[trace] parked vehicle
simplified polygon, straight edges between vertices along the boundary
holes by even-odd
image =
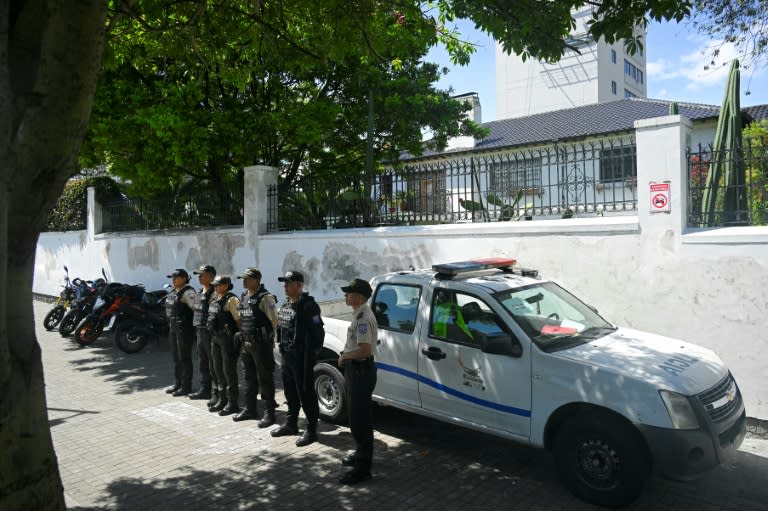
[[[677,479],[691,479],[732,458],[746,435],[746,413],[739,387],[726,366],[714,352],[694,344],[613,325],[586,304],[554,282],[539,278],[537,271],[517,268],[513,259],[485,259],[432,266],[432,270],[403,271],[374,277],[371,282],[374,293],[371,304],[379,326],[375,360],[378,372],[374,401],[552,451],[562,482],[580,498],[602,506],[618,507],[637,498],[651,472]],[[314,375],[322,415],[333,420],[343,417],[346,407],[345,381],[335,362],[344,347],[349,321],[325,318],[326,339]]]
[[[166,289],[149,292],[145,292],[140,302],[128,302],[120,304],[118,308],[117,317],[113,326],[116,345],[122,351],[130,354],[139,352],[144,348],[150,339],[158,339],[168,334],[168,322],[164,309],[165,298],[168,292]]]
[[[140,285],[131,285],[119,283],[108,283],[94,304],[93,309],[76,328],[74,337],[79,344],[85,346],[90,345],[98,339],[104,330],[110,328],[117,318],[117,314],[122,304],[140,301],[144,293],[144,287]]]
[[[76,289],[70,279],[68,272],[68,267],[64,265],[65,273],[63,289],[56,299],[52,308],[46,315],[43,320],[43,325],[45,329],[50,331],[56,329],[59,325],[67,310],[70,306],[75,296]]]
[[[76,292],[69,311],[65,314],[58,328],[60,334],[64,337],[70,336],[82,319],[91,312],[98,297],[103,291],[107,283],[105,274],[102,268],[103,278],[99,278],[94,281],[79,281],[82,283],[76,287]]]

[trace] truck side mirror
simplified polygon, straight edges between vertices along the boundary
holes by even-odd
[[[506,355],[515,358],[519,358],[523,352],[521,344],[509,334],[496,334],[492,336],[484,335],[479,336],[482,351],[486,353],[493,354]]]

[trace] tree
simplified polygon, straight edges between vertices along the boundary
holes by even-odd
[[[87,126],[97,82],[106,33],[130,18],[132,26],[152,20],[163,20],[153,30],[195,26],[209,2],[202,0],[151,1],[125,0],[0,0],[0,453],[0,508],[4,510],[64,509],[62,488],[48,423],[40,351],[34,332],[31,286],[37,239],[68,178],[76,172],[75,164]],[[272,9],[270,19],[253,19],[265,27],[263,44],[285,45],[306,56],[285,63],[299,70],[318,61],[328,65],[358,56],[362,47],[370,59],[388,55],[370,35],[381,33],[383,18],[369,15],[375,7],[385,5],[372,0],[336,2],[257,0],[247,4],[257,10],[262,6]],[[442,39],[461,60],[463,44],[439,26],[438,20],[467,15],[477,16],[477,24],[506,42],[508,48],[522,47],[531,56],[554,58],[566,48],[563,35],[573,23],[557,1],[526,0],[515,3],[515,10],[498,11],[499,24],[490,15],[500,2],[442,0],[436,3],[441,12],[422,11],[422,2],[400,0],[386,4],[398,13],[393,30],[404,25],[411,30],[432,30],[435,44]],[[668,19],[687,13],[687,3],[668,0],[650,0],[627,3],[620,0],[598,2],[607,18],[593,25],[593,33],[610,37],[646,20],[645,12]],[[278,23],[288,8],[305,13],[291,18],[299,24],[284,26]],[[157,40],[157,44],[173,54],[183,39]],[[186,16],[179,16],[176,9],[183,5],[198,7]],[[549,27],[537,21],[539,15],[553,24]],[[561,2],[570,8],[586,2]],[[313,24],[316,18],[336,22]]]
[[[32,274],[38,237],[66,181],[74,172],[79,146],[85,133],[97,79],[103,44],[106,7],[103,0],[58,0],[42,1],[0,0],[0,164],[0,453],[0,508],[5,510],[26,509],[64,509],[63,492],[49,427],[40,350],[35,338],[32,302]]]
[[[712,48],[711,60],[708,67],[717,65],[720,53],[725,44],[734,44],[743,69],[765,66],[768,55],[768,0],[695,0],[691,18],[691,23],[696,30],[712,38],[716,43]],[[721,65],[728,64],[729,59]]]
[[[284,187],[289,188],[320,176],[359,175],[364,166],[369,97],[375,108],[374,158],[397,158],[397,149],[422,151],[422,129],[429,128],[438,144],[457,134],[482,134],[471,120],[458,121],[464,106],[432,86],[440,76],[436,65],[421,61],[439,36],[433,22],[419,16],[414,23],[381,4],[354,13],[345,0],[318,2],[295,0],[291,2],[262,2],[255,9],[249,1],[208,4],[201,10],[196,4],[175,4],[171,10],[176,19],[195,20],[194,26],[180,25],[173,29],[158,30],[169,10],[142,16],[139,24],[129,17],[113,24],[85,150],[86,164],[108,161],[112,172],[131,181],[136,192],[163,193],[189,180],[204,181],[222,197],[242,167],[258,162],[281,168]],[[347,25],[337,23],[341,15],[352,18]],[[468,51],[459,45],[455,51]]]

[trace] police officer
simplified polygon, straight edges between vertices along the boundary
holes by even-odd
[[[193,325],[196,331],[199,368],[201,380],[201,388],[196,392],[192,393],[189,397],[196,400],[205,399],[210,400],[208,406],[212,405],[219,400],[217,394],[214,399],[213,393],[218,393],[216,378],[212,373],[211,352],[211,337],[207,327],[207,322],[209,303],[213,294],[214,290],[211,284],[216,274],[215,268],[209,264],[205,264],[192,273],[197,275],[201,288],[196,292],[193,313]]]
[[[373,450],[372,395],[376,383],[376,367],[374,361],[374,356],[377,340],[377,323],[373,312],[367,302],[373,292],[367,280],[356,278],[347,286],[341,288],[345,295],[345,303],[353,308],[354,317],[348,330],[345,347],[338,360],[338,366],[343,370],[347,385],[348,409],[350,430],[355,441],[356,448],[354,453],[343,458],[342,465],[353,467],[339,482],[343,484],[352,485],[370,479]]]
[[[277,312],[276,301],[261,282],[262,273],[254,267],[249,267],[237,278],[242,278],[245,290],[241,296],[239,308],[240,316],[239,331],[235,338],[235,346],[241,346],[241,358],[245,371],[246,387],[245,408],[238,414],[233,417],[234,422],[258,418],[258,393],[260,388],[265,407],[264,415],[258,425],[262,429],[275,423],[275,410],[276,406],[274,378],[275,362],[273,350],[275,328],[277,324]]]
[[[298,434],[298,422],[299,407],[303,408],[307,421],[307,426],[303,434],[296,442],[297,447],[305,446],[317,441],[317,423],[319,416],[319,408],[314,386],[314,376],[313,369],[324,340],[324,330],[319,307],[314,298],[303,290],[304,282],[304,275],[297,271],[290,271],[277,279],[283,283],[287,299],[278,312],[278,321],[277,336],[282,357],[282,376],[285,396],[288,404],[288,411],[285,424],[270,433],[274,437]]]
[[[211,352],[214,369],[219,385],[219,400],[209,410],[223,416],[229,415],[239,412],[239,400],[237,369],[237,353],[234,343],[234,335],[237,330],[237,323],[240,319],[238,307],[240,301],[235,294],[231,292],[233,286],[230,276],[219,275],[212,282],[215,294],[209,306],[207,326],[212,338]]]
[[[188,272],[184,269],[177,269],[167,277],[172,279],[173,290],[168,293],[165,300],[165,309],[169,324],[169,341],[174,364],[175,380],[173,386],[166,388],[166,392],[176,396],[185,396],[191,392],[193,366],[192,353],[195,337],[194,328],[192,324],[195,295],[195,291],[188,283],[190,279]]]

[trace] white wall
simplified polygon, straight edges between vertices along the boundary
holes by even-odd
[[[112,279],[158,287],[167,281],[165,275],[177,266],[191,270],[201,263],[213,263],[220,272],[236,273],[249,264],[261,267],[268,288],[280,297],[283,290],[275,278],[288,270],[302,270],[307,278],[307,289],[321,301],[341,298],[340,286],[357,276],[368,278],[378,273],[476,257],[508,256],[517,258],[522,265],[538,268],[545,277],[558,280],[613,322],[694,342],[713,349],[731,369],[744,393],[749,416],[768,419],[768,336],[764,333],[768,303],[768,227],[748,227],[692,231],[686,228],[686,175],[685,146],[692,138],[690,122],[677,115],[636,122],[639,210],[635,216],[590,217],[555,220],[333,230],[271,234],[264,234],[266,213],[265,185],[274,180],[275,171],[262,167],[246,169],[245,229],[225,229],[181,233],[159,233],[91,234],[87,232],[41,234],[37,255],[34,292],[53,295],[60,284],[63,263],[69,265],[73,276],[94,278],[103,265]],[[649,181],[670,181],[672,212],[651,214]]]

